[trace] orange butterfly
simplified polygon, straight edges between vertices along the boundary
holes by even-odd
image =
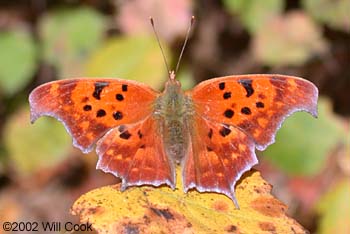
[[[73,144],[85,153],[90,152],[96,143],[96,151],[99,157],[97,168],[121,178],[123,190],[130,186],[147,184],[157,186],[166,184],[175,189],[175,163],[181,164],[184,191],[194,188],[201,192],[207,191],[225,194],[238,206],[234,193],[235,184],[242,174],[258,162],[254,150],[263,150],[274,141],[275,133],[285,118],[296,111],[305,111],[317,116],[317,107],[318,89],[310,82],[296,77],[280,75],[240,75],[215,78],[202,82],[190,91],[183,92],[180,83],[175,78],[175,73],[171,72],[162,94],[143,84],[133,81],[120,79],[86,78],[63,80],[47,83],[38,87],[30,94],[31,120],[33,122],[42,115],[52,116],[63,122],[66,128],[73,138]]]
[[[285,117],[296,111],[304,110],[316,116],[318,90],[312,83],[296,77],[279,75],[247,75],[220,77],[202,82],[192,90],[184,92],[172,72],[165,86],[165,90],[160,93],[141,83],[120,79],[85,78],[54,81],[38,87],[30,94],[31,118],[32,123],[42,115],[52,116],[62,121],[73,138],[73,144],[85,153],[90,151],[97,142],[98,168],[122,178],[122,189],[134,185],[150,184],[156,186],[166,184],[175,189],[175,162],[182,164],[183,172],[184,192],[194,187],[199,191],[211,191],[226,194],[236,203],[234,193],[234,185],[241,175],[258,162],[253,149],[263,150],[274,141],[275,134]]]

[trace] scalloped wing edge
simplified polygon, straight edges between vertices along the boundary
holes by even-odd
[[[293,114],[297,112],[306,112],[310,114],[315,118],[318,118],[318,109],[317,105],[318,99],[318,90],[316,86],[313,83],[309,82],[310,83],[311,83],[314,89],[313,90],[314,92],[310,98],[312,99],[311,104],[312,102],[312,106],[309,108],[295,108],[291,110],[287,113],[284,116],[279,122],[277,125],[276,131],[275,132],[272,137],[272,138],[269,142],[264,145],[260,145],[258,144],[254,141],[256,145],[256,149],[260,150],[258,151],[262,151],[264,150],[269,146],[275,143],[276,139],[276,135],[278,131],[282,126],[285,120]],[[244,132],[244,130],[240,129],[240,130]]]

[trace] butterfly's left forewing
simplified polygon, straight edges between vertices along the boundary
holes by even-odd
[[[79,148],[84,152],[89,152],[98,139],[102,137],[106,132],[112,128],[122,124],[130,124],[142,120],[152,112],[152,106],[158,94],[158,93],[145,85],[132,81],[117,79],[108,79],[80,78],[74,79],[61,80],[48,83],[42,85],[33,90],[29,97],[31,112],[31,120],[33,122],[42,115],[52,116],[63,122],[68,132],[72,135],[74,145]]]

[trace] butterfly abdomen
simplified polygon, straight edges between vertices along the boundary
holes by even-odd
[[[184,94],[179,86],[175,83],[168,83],[164,92],[157,101],[156,113],[158,117],[160,124],[160,132],[162,133],[164,145],[165,150],[169,157],[179,164],[186,153],[188,146],[188,131],[185,124],[185,117],[186,113],[185,104],[185,98]]]
[[[187,132],[184,125],[182,121],[172,120],[170,121],[166,121],[164,127],[164,133],[163,131],[165,149],[169,157],[171,157],[175,162],[180,163],[186,152],[187,148],[188,137],[187,136]]]

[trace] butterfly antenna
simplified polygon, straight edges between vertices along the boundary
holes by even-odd
[[[160,47],[163,58],[168,72],[170,74],[169,66],[166,59],[164,52],[162,47],[157,33],[155,29],[154,22],[153,18],[151,17],[149,18],[154,32],[159,46]]]
[[[176,66],[175,73],[177,73],[179,66],[181,60],[184,52],[184,50],[186,46],[190,33],[192,27],[194,22],[195,18],[193,15],[191,18],[190,24],[187,31],[185,40],[183,45],[182,48],[178,61]]]

